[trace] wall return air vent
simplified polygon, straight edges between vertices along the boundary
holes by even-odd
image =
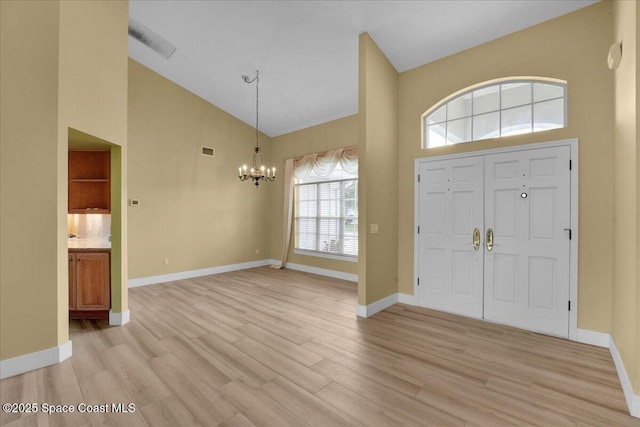
[[[201,154],[204,156],[214,157],[215,155],[215,148],[203,146],[201,148]]]
[[[129,17],[128,35],[132,37],[167,59],[176,51],[177,47],[141,23]]]

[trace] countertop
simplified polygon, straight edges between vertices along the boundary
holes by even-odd
[[[70,238],[68,241],[68,250],[86,250],[111,251],[111,242],[107,240],[97,239],[92,239]]]

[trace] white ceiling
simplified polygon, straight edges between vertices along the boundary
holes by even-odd
[[[358,100],[358,34],[367,31],[399,72],[430,62],[586,6],[596,1],[590,0],[397,1],[225,1],[131,0],[130,16],[178,47],[170,59],[165,59],[136,40],[129,38],[129,56],[250,125],[255,127],[255,86],[244,83],[240,77],[244,74],[254,77],[256,68],[260,70],[260,130],[272,137],[356,113]]]

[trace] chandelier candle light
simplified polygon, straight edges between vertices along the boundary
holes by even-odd
[[[242,76],[242,79],[249,84],[256,82],[256,124],[255,128],[256,132],[256,146],[254,149],[252,166],[249,170],[246,164],[240,167],[239,168],[239,180],[244,181],[250,180],[257,186],[259,186],[260,181],[267,181],[271,182],[275,180],[276,168],[274,167],[270,168],[264,166],[262,157],[260,153],[260,148],[258,143],[259,131],[259,116],[258,112],[259,102],[259,71],[256,71],[256,76],[252,79],[245,75]]]

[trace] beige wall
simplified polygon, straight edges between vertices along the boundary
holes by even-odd
[[[398,250],[398,162],[398,73],[372,39],[367,33],[362,33],[359,42],[359,214],[359,259],[358,304],[367,305],[397,292]],[[379,224],[379,234],[369,234],[370,224]]]
[[[579,138],[579,296],[578,327],[603,332],[611,331],[613,219],[613,77],[606,65],[606,56],[612,35],[611,3],[603,2],[432,63],[401,73],[399,83],[399,187],[399,292],[413,294],[414,188],[414,159],[424,157],[570,138]],[[421,149],[421,114],[448,95],[466,87],[485,81],[508,76],[539,76],[563,79],[568,82],[568,127],[562,129],[427,150]]]
[[[282,253],[283,241],[284,183],[282,179],[284,170],[284,161],[289,158],[301,157],[308,154],[328,151],[334,149],[358,145],[358,123],[357,114],[272,138],[271,147],[271,157],[273,164],[280,172],[280,179],[271,184],[267,184],[270,189],[271,207],[270,239],[271,243],[271,259],[280,259]],[[292,231],[290,248],[288,256],[288,262],[300,264],[352,274],[357,274],[357,263],[298,254],[294,254],[294,234]]]
[[[640,300],[640,263],[640,198],[636,193],[636,289],[636,337],[635,358],[636,364],[635,373],[636,371],[634,389],[636,395],[640,394]],[[636,70],[636,165],[636,191],[640,190],[640,173],[637,168],[640,166],[640,150],[638,147],[638,138],[640,135],[640,121],[637,116],[640,111],[640,68],[637,64],[640,53],[640,45],[638,41],[640,30],[640,7],[636,4],[635,34],[636,42],[636,50],[635,54]]]
[[[612,334],[629,376],[635,383],[636,390],[640,390],[637,383],[640,354],[638,350],[639,308],[637,296],[638,289],[637,252],[637,208],[638,198],[637,175],[638,171],[637,154],[637,28],[636,2],[628,1],[615,1],[613,5],[614,34],[611,41],[623,41],[623,59],[619,67],[614,73],[615,94],[614,139],[614,221]]]
[[[255,132],[253,128],[131,59],[129,65],[128,196],[140,200],[140,207],[128,207],[129,278],[138,278],[259,260],[269,258],[271,209],[269,183],[263,183],[258,188],[247,182],[240,182],[237,176],[239,162],[249,163],[255,144]],[[262,134],[260,138],[265,163],[269,163],[270,139]],[[203,145],[215,148],[215,158],[202,156],[200,152]],[[239,88],[246,88],[239,78],[227,84],[237,84]],[[252,103],[251,91],[247,91],[246,103]],[[169,265],[164,264],[165,257],[169,259]]]
[[[1,1],[0,6],[0,76],[1,103],[0,107],[1,167],[1,270],[0,356],[2,360],[61,345],[68,340],[68,268],[66,239],[67,191],[67,136],[69,126],[123,143],[126,136],[126,72],[127,42],[125,29],[128,21],[127,2]]]
[[[75,129],[109,143],[112,149],[112,211],[111,294],[112,312],[126,311],[128,307],[127,298],[126,209],[121,208],[126,197],[126,169],[121,162],[126,166],[127,120],[128,5],[127,1],[94,0],[90,1],[60,1],[59,109],[59,162],[64,173],[59,174],[59,210],[62,220],[66,224],[67,198],[67,160],[68,128]],[[66,227],[61,235],[59,255],[63,257],[66,266]],[[66,303],[59,312],[62,319],[68,317]],[[60,303],[67,300],[65,295]]]
[[[0,127],[0,160],[1,164],[0,201],[2,212],[0,219],[0,359],[6,359],[56,346],[69,339],[59,326],[58,309],[58,284],[62,275],[60,262],[57,256],[59,235],[58,206],[58,56],[59,4],[55,2],[2,2],[0,6]]]

